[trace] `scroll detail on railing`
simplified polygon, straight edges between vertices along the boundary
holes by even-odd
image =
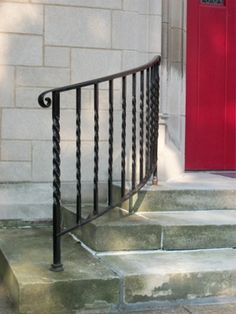
[[[153,183],[157,185],[157,163],[159,116],[159,75],[160,57],[156,56],[151,62],[137,68],[97,79],[46,91],[41,94],[38,99],[40,106],[44,108],[52,107],[53,153],[53,263],[50,270],[57,271],[63,271],[63,266],[61,260],[61,236],[96,219],[112,209],[116,207],[139,191],[153,175]],[[67,229],[62,227],[60,166],[60,94],[72,90],[76,90],[76,189],[77,193],[76,198],[76,220],[73,226]],[[93,101],[94,111],[94,144],[93,211],[85,218],[83,217],[81,204],[82,200],[81,183],[81,156],[83,152],[81,148],[81,93],[83,88],[92,86],[94,97]],[[107,206],[100,210],[99,207],[98,191],[99,175],[99,160],[100,156],[99,145],[99,84],[104,82],[108,83],[109,124],[108,129],[109,134],[108,139],[108,160],[100,160],[107,165]],[[121,158],[120,171],[121,194],[118,202],[114,203],[112,194],[113,176],[114,132],[114,80],[121,80],[121,141],[120,154]],[[127,179],[126,167],[127,137],[129,124],[127,124],[127,78],[131,76],[131,93],[132,97],[131,104],[132,123],[131,130],[131,138],[132,142],[131,153],[132,162],[131,165],[131,187],[128,193],[126,185]],[[137,101],[137,77],[139,80],[139,96]],[[140,120],[137,124],[137,116]],[[139,153],[139,160],[136,158]],[[137,108],[139,105],[139,113]]]

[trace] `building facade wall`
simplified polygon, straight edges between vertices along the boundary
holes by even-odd
[[[162,74],[161,99],[162,127],[161,148],[159,156],[159,171],[161,179],[165,180],[175,176],[184,171],[185,145],[185,115],[186,91],[185,89],[186,83],[186,22],[187,0],[163,0],[162,11]]]
[[[50,182],[52,178],[51,169],[52,151],[51,134],[51,116],[50,109],[45,110],[39,107],[37,100],[38,94],[46,89],[78,82],[117,72],[147,62],[155,55],[161,53],[162,5],[161,0],[14,0],[6,1],[2,0],[0,4],[0,139],[0,182]],[[75,153],[75,126],[74,95],[67,95],[62,103],[61,123],[63,127],[61,136],[62,162],[62,181],[71,181],[75,180],[75,164],[74,159]],[[85,131],[82,146],[85,154],[82,160],[87,169],[92,169],[92,125],[93,114],[91,107],[92,91],[88,89],[83,92],[83,106],[82,110],[86,113],[83,121]],[[105,88],[100,94],[102,111],[101,118],[106,125],[107,110],[102,99],[106,92]],[[107,151],[107,138],[101,134],[101,151]],[[100,163],[100,177],[102,181],[106,171]],[[85,171],[83,181],[89,180],[89,171]],[[117,97],[117,116],[120,110]],[[115,88],[119,91],[119,86]]]

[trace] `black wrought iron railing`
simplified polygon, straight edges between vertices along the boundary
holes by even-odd
[[[158,55],[150,62],[142,66],[126,71],[100,78],[76,84],[48,90],[39,95],[38,101],[41,107],[46,108],[52,106],[53,154],[53,263],[51,269],[54,271],[63,271],[63,266],[61,260],[61,237],[67,233],[90,222],[116,207],[139,191],[153,175],[153,184],[157,184],[157,164],[159,113],[159,74],[160,58]],[[76,91],[76,168],[76,218],[73,226],[66,228],[62,226],[61,197],[61,172],[60,165],[61,161],[60,144],[60,116],[61,102],[60,98],[61,94],[72,90]],[[85,217],[82,212],[82,204],[81,157],[83,154],[81,147],[81,141],[82,101],[81,94],[83,89],[89,87],[93,89],[94,132],[93,189],[93,207],[91,213]],[[107,164],[107,206],[101,209],[99,205],[99,159],[100,155],[99,146],[100,142],[99,137],[100,119],[99,114],[99,86],[105,82],[109,85],[107,90],[108,100],[108,160],[102,160],[102,162]],[[120,198],[118,202],[113,200],[112,188],[114,181],[113,175],[114,171],[113,159],[114,151],[114,122],[116,118],[114,114],[114,83],[119,80],[121,83],[120,89],[121,95],[121,139],[119,153],[121,157],[120,168]],[[126,156],[127,150],[127,138],[130,132],[126,132],[131,128],[131,183],[129,188],[127,188],[128,181]],[[127,107],[128,103],[127,92],[127,79],[131,77],[131,111],[132,119],[131,123],[127,121]]]

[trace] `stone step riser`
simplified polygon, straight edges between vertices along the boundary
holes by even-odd
[[[128,215],[128,213],[117,209],[109,217],[105,216],[73,231],[74,234],[88,246],[96,251],[111,251],[134,250],[189,250],[200,249],[223,248],[230,248],[236,246],[236,210],[211,211],[185,212],[147,213],[132,215]],[[71,211],[64,209],[64,221],[66,226],[72,226],[75,218],[74,214]]]
[[[224,248],[231,248],[236,246],[236,225],[222,226],[171,226],[165,227],[153,225],[141,226],[113,227],[97,227],[93,225],[87,225],[80,230],[74,231],[74,234],[87,245],[94,250],[99,252],[110,251],[146,250],[190,250],[201,249]]]
[[[227,272],[215,272],[176,274],[154,275],[156,274],[148,275],[139,275],[126,277],[124,281],[124,298],[125,304],[134,304],[140,302],[166,301],[187,300],[192,300],[200,298],[211,297],[215,296],[219,297],[234,296],[236,295],[236,272],[229,271]]]
[[[235,266],[236,258],[235,251],[231,249],[224,249],[222,250],[186,252],[168,252],[148,254],[119,255],[103,257],[104,259],[113,269],[122,274],[123,279],[122,288],[124,304],[135,304],[159,301],[192,300],[200,298],[219,296],[224,297],[236,295],[236,271]]]
[[[128,210],[139,211],[172,211],[181,210],[218,209],[230,209],[235,208],[236,193],[236,189],[218,190],[211,190],[213,189],[206,190],[192,189],[186,190],[180,189],[175,190],[163,190],[149,191],[141,190],[136,197],[135,195],[132,201],[128,200],[121,205],[121,207]],[[120,199],[120,187],[114,187],[114,202]]]

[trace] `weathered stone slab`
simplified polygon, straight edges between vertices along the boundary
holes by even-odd
[[[31,143],[28,141],[2,141],[1,146],[1,160],[4,161],[30,161],[31,159]]]
[[[65,67],[69,67],[70,65],[70,52],[69,48],[63,47],[45,47],[45,64],[46,66]]]
[[[21,108],[29,108],[36,109],[40,108],[38,102],[38,98],[39,94],[46,90],[44,89],[46,88],[28,87],[17,87],[16,90],[16,107]]]
[[[145,0],[141,1],[137,0],[124,0],[123,7],[124,10],[129,11],[134,11],[142,14],[146,14],[148,13],[149,1]]]
[[[12,3],[1,3],[0,6],[1,17],[0,24],[0,32],[13,32],[17,33],[38,34],[43,34],[43,6],[39,5],[26,4]]]
[[[70,73],[69,69],[56,68],[48,67],[17,67],[16,81],[19,86],[48,87],[57,87],[67,85],[70,83]]]
[[[87,304],[94,305],[95,310],[97,301],[102,301],[111,306],[119,302],[119,278],[101,262],[97,258],[90,255],[68,236],[63,237],[63,246],[64,272],[56,273],[49,270],[51,258],[51,231],[44,228],[42,229],[16,230],[0,231],[1,235],[0,245],[1,249],[0,264],[0,274],[3,278],[5,283],[10,289],[11,296],[16,304],[20,312],[25,314],[32,313],[32,305],[35,314],[41,313],[68,314],[76,310],[84,308]]]
[[[225,185],[224,189],[224,184],[220,187],[215,187],[203,189],[193,188],[185,189],[187,188],[177,188],[175,187],[171,188],[151,187],[143,190],[138,193],[138,200],[133,206],[134,211],[153,211],[190,210],[209,209],[207,210],[216,209],[228,209],[235,208],[236,190],[233,182]],[[118,187],[114,187],[114,197],[116,198],[120,196],[120,187],[116,186]],[[129,204],[125,203],[121,206],[127,209]]]
[[[215,248],[232,247],[236,247],[236,225],[207,225],[202,226],[198,225],[180,226],[163,226],[163,249],[168,250],[174,250],[201,249]]]
[[[43,43],[42,41],[42,37],[39,36],[15,34],[0,34],[0,56],[1,64],[17,65],[38,66],[42,65],[42,47]]]
[[[84,8],[56,7],[47,6],[45,9],[45,41],[47,45],[74,46],[107,48],[111,47],[111,13],[107,10],[100,10]]]
[[[14,89],[15,85],[14,78],[14,74],[15,72],[14,67],[6,66],[0,66],[1,85],[0,86],[0,107],[14,107]]]
[[[147,51],[147,43],[148,25],[148,21],[147,16],[138,14],[134,12],[113,11],[112,16],[112,48],[131,50]]]
[[[153,250],[157,249],[170,250],[186,250],[216,248],[227,248],[236,246],[236,210],[199,211],[195,212],[191,211],[150,213],[144,213],[129,215],[127,212],[116,209],[109,215],[107,214],[80,229],[76,233],[82,241],[83,241],[93,249],[97,251],[136,250]],[[65,205],[70,212],[75,212],[75,208]],[[100,212],[105,208],[103,207]]]
[[[126,254],[114,256],[107,256],[101,257],[124,276],[124,284],[125,302],[130,303],[185,299],[192,300],[200,297],[221,296],[234,296],[236,292],[236,251],[232,249],[227,249],[223,250],[186,252],[160,252],[149,254]]]
[[[149,0],[149,12],[152,14],[161,15],[162,13],[162,5],[163,1],[159,0]]]
[[[121,9],[122,7],[122,0],[32,0],[31,2],[39,3],[52,4],[58,5],[79,6],[91,7],[102,8]]]
[[[161,226],[147,221],[141,217],[135,215],[131,215],[118,209],[114,209],[110,214],[107,214],[89,224],[84,226],[76,231],[75,232],[82,241],[83,241],[93,249],[97,251],[141,250],[144,249],[149,250],[161,248]],[[64,212],[66,220],[68,213]]]
[[[121,71],[121,52],[119,51],[106,50],[90,49],[72,49],[72,82],[79,82],[93,79],[107,75],[113,74],[117,72]]]
[[[1,175],[0,178],[0,182],[7,182],[30,181],[31,179],[31,163],[27,161],[21,161],[23,162],[15,161],[0,161],[0,171]]]
[[[3,118],[2,129],[2,139],[21,139],[25,140],[36,139],[46,139],[51,140],[51,125],[52,125],[50,112],[46,110],[30,109],[3,109],[2,118]]]
[[[161,37],[161,33],[157,31],[157,29],[161,29],[162,21],[162,17],[158,15],[157,16],[153,15],[150,15],[149,20],[149,51],[152,52],[159,54],[161,53],[161,42],[162,38]]]

